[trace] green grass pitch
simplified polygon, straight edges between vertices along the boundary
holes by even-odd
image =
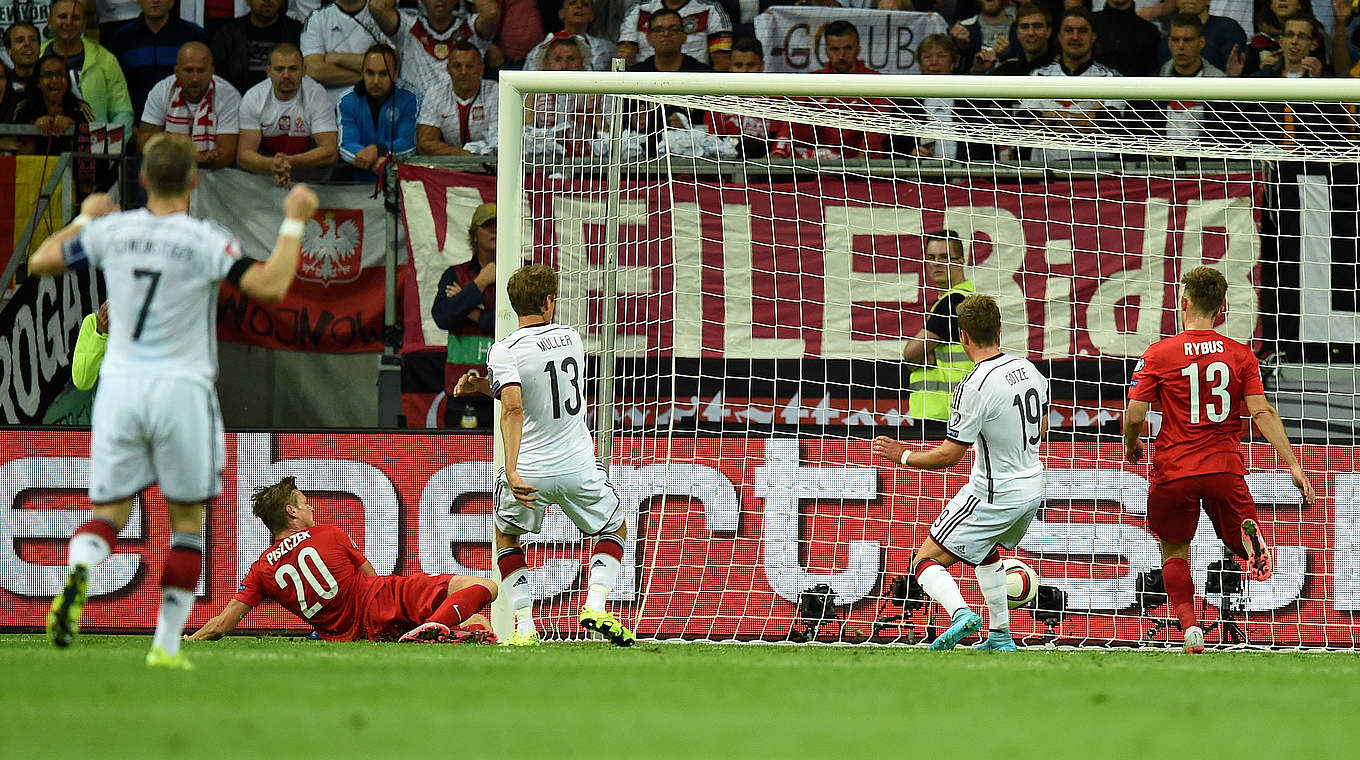
[[[1328,758],[1355,757],[1360,733],[1360,654],[1214,652],[1194,658],[1174,652],[1033,650],[1001,654],[855,646],[755,646],[640,643],[629,650],[598,644],[551,644],[528,650],[468,645],[337,644],[282,638],[232,637],[220,642],[185,644],[196,669],[190,673],[150,671],[143,664],[147,636],[83,636],[68,650],[53,649],[42,636],[0,635],[0,758],[186,757],[201,758],[573,757],[894,758]]]

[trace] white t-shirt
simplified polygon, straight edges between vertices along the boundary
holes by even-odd
[[[609,40],[586,34],[585,38],[590,48],[590,59],[583,62],[589,69],[595,71],[610,71],[610,62],[618,46]],[[549,34],[544,40],[531,49],[525,60],[524,70],[540,70],[539,62],[546,45],[554,39],[554,34]],[[638,61],[644,60],[639,56]]]
[[[160,81],[150,90],[140,121],[149,125],[163,127],[168,134],[198,135],[237,134],[239,130],[239,114],[241,96],[229,82],[214,74],[210,108],[201,108],[199,104],[186,104],[180,107],[172,107],[172,102],[180,93],[175,76],[171,75]],[[196,135],[195,140],[202,150],[206,140]]]
[[[110,313],[110,334],[101,371],[103,376],[148,374],[189,378],[211,384],[217,376],[216,333],[216,309],[219,284],[242,255],[241,244],[231,232],[211,221],[197,219],[182,213],[158,217],[144,208],[98,217],[62,247],[67,267],[85,264],[103,271],[107,287]]]
[[[312,135],[323,132],[338,132],[335,110],[324,87],[309,77],[304,77],[298,93],[288,100],[280,100],[274,95],[272,82],[267,79],[253,86],[242,98],[240,109],[240,129],[245,130],[259,130],[261,134],[260,154],[267,155],[282,153],[293,155],[307,151],[313,146]]]
[[[729,45],[733,28],[725,12],[720,7],[701,0],[690,0],[677,11],[681,17],[687,37],[680,51],[706,64],[711,62],[709,49],[710,39],[715,36],[728,38]],[[622,20],[619,32],[619,43],[632,42],[638,46],[638,52],[634,60],[640,62],[652,56],[655,51],[646,37],[648,22],[652,13],[665,7],[663,0],[653,0],[628,10]]]
[[[521,476],[534,477],[565,475],[596,467],[593,441],[586,422],[588,400],[585,395],[587,385],[585,356],[582,339],[573,327],[556,323],[521,328],[494,343],[489,351],[487,365],[492,391],[498,398],[505,386],[518,385],[521,389],[524,411],[524,426],[517,470]]]
[[[498,115],[499,92],[498,83],[488,80],[482,80],[479,92],[469,99],[459,98],[447,84],[422,101],[417,124],[440,128],[445,144],[460,148],[472,141],[483,141],[496,134]]]
[[[430,28],[423,16],[406,11],[402,11],[394,41],[394,45],[401,55],[402,67],[402,77],[418,87],[418,92],[425,94],[448,87],[447,61],[452,45],[459,41],[465,40],[473,44],[484,56],[494,40],[481,38],[475,31],[476,15],[470,17],[456,16],[448,29],[441,33]]]
[[[1043,497],[1043,467],[1037,451],[1050,400],[1048,381],[1028,359],[1000,353],[977,364],[967,377],[956,386],[951,405],[951,414],[946,437],[959,445],[975,447],[975,457],[969,483],[975,495],[991,504],[1022,504]]]
[[[351,15],[333,3],[319,8],[308,17],[302,31],[299,46],[303,56],[331,53],[363,54],[372,44],[389,41],[369,11],[367,3],[356,13]],[[336,106],[346,93],[353,89],[353,84],[327,88],[331,98],[332,107]]]

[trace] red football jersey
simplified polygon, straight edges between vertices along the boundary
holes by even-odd
[[[360,637],[362,603],[371,581],[359,571],[367,561],[348,534],[335,526],[319,524],[283,538],[266,550],[252,566],[234,598],[251,607],[259,605],[266,597],[274,600],[311,625],[327,640],[350,641]]]
[[[1155,441],[1151,481],[1163,482],[1196,475],[1220,473],[1246,474],[1240,446],[1241,428],[1246,396],[1264,395],[1258,361],[1249,348],[1212,330],[1189,330],[1157,342],[1145,352],[1134,373],[1129,392],[1129,399],[1161,403],[1162,425]]]

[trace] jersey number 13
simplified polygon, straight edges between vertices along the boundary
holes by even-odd
[[[1221,361],[1214,361],[1203,368],[1203,374],[1199,362],[1188,364],[1180,373],[1189,380],[1189,423],[1194,424],[1201,423],[1201,408],[1208,421],[1215,423],[1222,422],[1229,416],[1232,398],[1227,389],[1231,379],[1228,365]]]

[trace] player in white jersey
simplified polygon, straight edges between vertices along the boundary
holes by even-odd
[[[948,650],[981,628],[981,617],[968,608],[947,568],[959,560],[973,566],[988,609],[989,634],[977,649],[1014,651],[1016,647],[1010,635],[1006,583],[998,547],[1014,549],[1022,539],[1043,499],[1043,468],[1037,449],[1047,429],[1047,410],[1050,398],[1047,380],[1029,360],[999,351],[1000,313],[994,299],[981,293],[965,297],[957,311],[961,343],[976,367],[955,388],[946,440],[930,451],[910,451],[894,439],[882,435],[874,440],[872,452],[898,463],[923,469],[945,469],[958,463],[975,443],[977,450],[969,482],[952,499],[930,529],[929,537],[913,557],[912,570],[925,592],[948,611],[952,625],[931,644],[931,650]]]
[[[221,226],[188,216],[190,194],[197,183],[197,149],[185,136],[160,133],[146,142],[140,177],[150,197],[144,209],[116,214],[108,195],[94,193],[83,201],[80,215],[44,243],[30,262],[33,274],[54,275],[73,268],[98,268],[104,273],[109,295],[110,333],[93,412],[90,488],[94,517],[78,528],[69,545],[67,580],[52,604],[46,630],[57,647],[69,646],[77,633],[92,568],[111,555],[118,532],[127,524],[136,494],[156,482],[166,497],[172,536],[162,575],[162,603],[147,665],[189,669],[178,648],[202,565],[203,504],[219,495],[224,456],[222,423],[214,386],[217,370],[215,317],[219,282],[225,278],[251,297],[268,303],[282,300],[294,279],[304,225],[318,208],[316,194],[300,184],[284,199],[284,220],[273,253],[266,263],[244,258],[237,238]]]
[[[516,630],[504,643],[513,646],[531,646],[541,643],[533,622],[527,567],[520,536],[539,533],[547,504],[556,504],[585,535],[595,537],[587,596],[578,620],[583,628],[600,633],[618,646],[630,646],[636,638],[605,609],[605,600],[617,580],[626,532],[621,505],[601,463],[595,459],[593,441],[586,423],[586,366],[582,338],[572,326],[554,324],[558,283],[556,272],[544,265],[528,265],[517,270],[506,282],[508,297],[518,317],[518,330],[492,344],[488,356],[486,378],[470,373],[459,379],[454,394],[481,392],[502,400],[501,429],[506,464],[498,476],[494,501],[494,527],[501,584],[514,613]]]

